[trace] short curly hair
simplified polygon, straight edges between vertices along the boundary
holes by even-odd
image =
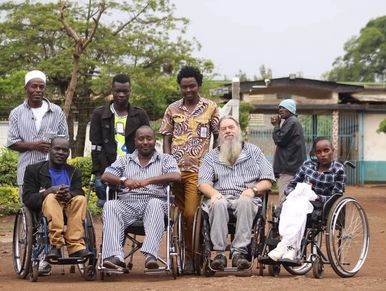
[[[188,78],[192,77],[195,78],[196,82],[197,82],[198,86],[202,86],[203,76],[199,69],[195,67],[191,66],[183,66],[177,75],[177,81],[179,85],[181,81],[184,78]]]
[[[112,86],[115,82],[123,84],[125,83],[129,83],[131,86],[131,80],[129,75],[125,74],[118,74],[114,76],[112,80]]]

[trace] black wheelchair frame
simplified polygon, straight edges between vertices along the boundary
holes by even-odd
[[[44,258],[49,251],[48,226],[47,219],[40,213],[32,213],[26,206],[22,205],[15,217],[13,236],[13,263],[15,272],[18,278],[25,279],[29,275],[30,280],[35,283],[38,279],[39,273],[39,263],[43,255]],[[87,208],[85,220],[83,222],[86,247],[92,254],[92,256],[82,258],[78,257],[59,258],[58,260],[46,260],[53,265],[62,265],[61,272],[64,275],[64,265],[71,265],[70,272],[75,272],[75,265],[77,265],[81,275],[88,281],[95,280],[96,276],[96,269],[97,255],[95,234],[92,216]],[[88,203],[93,183],[91,179],[89,186],[89,190],[86,197]],[[63,248],[61,251],[63,256]]]
[[[250,268],[243,270],[239,270],[235,267],[227,267],[222,271],[216,270],[211,267],[211,261],[212,245],[209,233],[210,233],[208,214],[204,212],[200,205],[196,210],[194,218],[192,240],[192,244],[193,262],[196,275],[214,276],[217,273],[230,273],[247,274],[252,275],[255,257],[256,259],[258,257],[263,248],[265,240],[266,213],[268,202],[268,198],[270,191],[266,191],[262,196],[262,201],[257,214],[254,219],[251,235],[251,242],[248,248],[249,252]],[[236,220],[232,213],[230,213],[230,219],[228,225],[228,231],[231,241],[233,240],[236,227]],[[260,273],[263,271],[264,267],[263,263],[258,262],[257,269],[258,267]],[[226,251],[230,251],[230,245],[228,245]]]
[[[171,193],[170,186],[167,186],[167,214],[165,217],[166,245],[166,254],[164,258],[159,257],[158,261],[164,266],[157,269],[144,269],[144,273],[150,275],[154,274],[171,273],[174,279],[183,273],[185,261],[185,253],[183,225],[183,215],[174,203],[174,197]],[[128,260],[127,269],[111,269],[103,267],[102,254],[102,242],[100,246],[100,253],[97,268],[100,274],[100,279],[104,280],[107,275],[128,273],[133,267],[133,259],[134,255],[142,246],[142,240],[137,239],[137,236],[145,236],[144,226],[142,221],[136,221],[125,230],[126,240],[128,240],[129,252],[125,255],[124,260]],[[118,194],[115,190],[112,198],[118,199]],[[109,185],[106,188],[106,192],[110,193]],[[106,204],[109,199],[110,195],[107,195]],[[126,245],[126,241],[124,241],[123,245]]]

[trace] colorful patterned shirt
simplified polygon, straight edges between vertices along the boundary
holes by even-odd
[[[345,188],[345,172],[344,165],[336,161],[332,161],[330,167],[327,171],[321,172],[317,171],[319,167],[317,162],[310,160],[306,160],[303,164],[299,169],[294,178],[290,182],[287,187],[285,191],[285,195],[287,195],[295,189],[297,183],[308,182],[312,184],[312,190],[318,195],[320,200],[323,202],[327,201],[328,197],[336,194],[343,193]]]
[[[199,102],[191,114],[183,104],[183,98],[171,104],[166,110],[161,124],[160,133],[163,135],[172,135],[171,153],[177,161],[181,171],[193,172],[197,173],[203,157],[209,149],[210,140],[211,134],[218,134],[219,111],[216,103],[210,100],[200,97]]]

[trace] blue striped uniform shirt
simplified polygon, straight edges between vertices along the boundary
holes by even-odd
[[[7,143],[7,147],[8,147],[18,142],[33,142],[41,140],[47,140],[44,134],[57,135],[62,135],[68,138],[68,128],[65,116],[61,108],[58,105],[51,103],[48,99],[44,98],[42,99],[48,103],[48,108],[42,119],[40,131],[37,132],[34,120],[34,115],[26,100],[21,104],[12,110],[9,116],[9,121]],[[17,170],[17,181],[18,185],[23,185],[23,182],[25,169],[28,165],[37,163],[41,161],[47,160],[48,154],[46,153],[34,150],[30,151],[20,152]]]
[[[345,172],[344,165],[337,161],[332,161],[330,167],[327,171],[321,172],[317,171],[319,167],[317,162],[310,160],[306,160],[303,164],[299,169],[294,177],[290,182],[287,187],[285,191],[285,195],[287,195],[295,189],[297,183],[307,182],[312,184],[312,189],[319,197],[322,202],[325,202],[328,198],[334,194],[343,194],[345,187]]]
[[[110,166],[106,168],[105,173],[109,173],[118,177],[127,177],[128,179],[141,180],[170,173],[180,173],[176,160],[170,154],[162,154],[155,151],[149,163],[145,166],[141,165],[138,158],[138,152],[136,149],[132,154],[128,154],[120,157]],[[166,199],[166,189],[165,185],[150,184],[144,187],[130,190],[126,189],[119,195],[119,198],[123,200],[129,200],[135,202],[145,202],[151,198],[157,198]]]
[[[271,165],[262,152],[258,147],[250,143],[245,142],[240,155],[233,166],[230,166],[219,160],[220,148],[213,149],[206,154],[201,165],[199,172],[199,185],[206,183],[211,185],[223,195],[226,196],[230,196],[239,197],[240,195],[245,189],[253,187],[255,183],[261,180],[268,180],[275,181],[273,170]]]

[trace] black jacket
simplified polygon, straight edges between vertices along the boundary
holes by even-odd
[[[41,210],[43,199],[43,192],[47,189],[51,187],[51,179],[48,168],[49,166],[49,161],[39,162],[39,163],[27,166],[24,177],[24,182],[22,198],[23,203],[32,211],[40,212]],[[70,187],[70,192],[72,196],[81,195],[85,195],[82,189],[81,178],[81,173],[75,168],[65,163],[65,167],[70,179],[71,184]]]
[[[116,159],[117,151],[117,147],[114,135],[115,135],[114,128],[114,114],[110,111],[111,101],[107,105],[96,108],[92,115],[90,129],[90,139],[92,146],[91,157],[92,155],[92,173],[99,175],[103,174],[105,168],[111,165]],[[143,109],[132,106],[128,103],[128,113],[125,130],[125,144],[130,154],[135,150],[134,139],[136,130],[143,125],[149,125],[149,118]]]
[[[286,119],[283,123],[281,127],[275,127],[272,134],[276,147],[273,164],[274,173],[277,177],[280,173],[281,174],[295,175],[297,171],[302,164],[306,159],[306,153],[304,136],[303,129],[300,123],[294,114]]]

